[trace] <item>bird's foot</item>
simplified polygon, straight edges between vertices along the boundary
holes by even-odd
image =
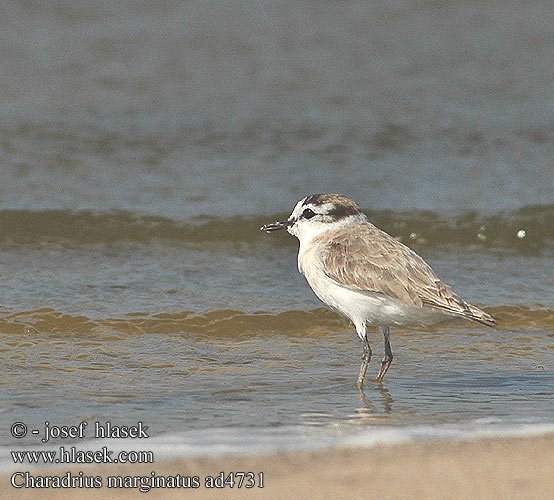
[[[357,380],[355,386],[360,390],[362,389],[365,376],[367,368],[367,364],[364,368],[363,364],[361,369]]]
[[[376,382],[381,383],[392,362],[392,357],[388,356],[385,356],[382,360],[380,369],[376,379]]]

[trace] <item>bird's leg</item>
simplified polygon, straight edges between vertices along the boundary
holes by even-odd
[[[383,327],[380,327],[380,330],[383,335],[384,339],[384,356],[381,362],[381,367],[377,377],[377,382],[381,382],[384,376],[388,370],[393,360],[393,356],[390,343],[390,328],[387,326]]]
[[[361,389],[369,363],[371,359],[372,351],[367,338],[367,335],[363,335],[361,339],[363,348],[362,361],[357,381],[356,386]]]

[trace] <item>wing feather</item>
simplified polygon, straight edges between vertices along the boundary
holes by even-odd
[[[357,227],[355,232],[343,230],[338,230],[328,242],[320,244],[318,252],[326,275],[340,285],[357,291],[379,293],[395,298],[405,304],[416,307],[429,306],[455,314],[469,317],[473,316],[467,304],[452,291],[450,287],[441,281],[426,262],[409,248],[368,222]]]

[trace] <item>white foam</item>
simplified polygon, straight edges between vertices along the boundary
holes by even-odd
[[[458,440],[469,440],[487,438],[501,438],[535,436],[554,433],[554,423],[506,423],[492,419],[485,421],[481,420],[457,424],[423,425],[404,427],[389,427],[369,428],[355,435],[345,438],[341,444],[350,447],[368,447],[380,444],[393,444],[414,442]]]
[[[361,429],[353,426],[334,425],[330,426],[289,426],[265,428],[251,428],[237,427],[181,431],[177,433],[164,434],[139,441],[135,440],[97,439],[75,440],[57,443],[57,446],[0,446],[0,471],[29,470],[39,467],[27,464],[13,464],[10,451],[15,450],[58,451],[60,446],[67,448],[74,446],[79,450],[94,451],[106,446],[113,451],[114,456],[121,451],[138,450],[153,451],[155,459],[154,464],[165,459],[220,456],[229,455],[270,454],[280,452],[303,451],[350,447],[371,447],[377,445],[388,445],[419,442],[536,436],[554,433],[554,422],[541,422],[528,419],[517,422],[503,420],[495,418],[483,418],[465,422],[433,425],[391,426],[372,426]],[[81,464],[85,469],[88,464]],[[59,468],[63,465],[53,464]]]

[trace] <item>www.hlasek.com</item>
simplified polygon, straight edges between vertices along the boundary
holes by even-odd
[[[205,476],[159,475],[153,470],[149,475],[109,475],[105,477],[98,475],[87,475],[83,471],[75,472],[68,471],[62,474],[46,474],[27,471],[16,471],[11,476],[11,486],[18,489],[25,488],[39,489],[48,488],[133,488],[145,493],[155,488],[198,488],[202,486],[206,488],[264,488],[263,472],[222,472],[213,476]],[[15,450],[10,452],[14,464],[44,465],[69,464],[113,464],[117,463],[138,464],[147,464],[154,463],[154,453],[150,451],[122,451],[116,454],[106,446],[96,450],[81,450],[74,446],[62,446],[55,450]],[[92,428],[93,432],[87,432],[88,423],[83,421],[77,426],[58,426],[45,422],[43,430],[31,429],[30,435],[42,435],[41,443],[50,443],[60,440],[81,439],[86,437],[120,439],[148,439],[147,426],[140,422],[132,426],[120,426],[107,422],[103,423],[95,422]],[[11,435],[21,440],[30,433],[28,426],[20,421],[11,426]]]
[[[112,451],[105,446],[98,450],[94,451],[90,450],[79,450],[74,446],[67,449],[62,445],[59,450],[37,451],[10,451],[14,464],[21,464],[25,463],[34,464],[88,464],[127,463],[154,463],[154,455],[152,451],[122,451],[114,456]]]

